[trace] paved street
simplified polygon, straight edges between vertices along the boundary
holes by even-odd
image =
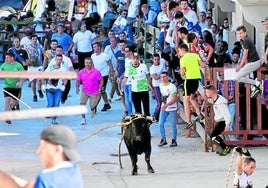
[[[119,126],[108,129],[95,135],[84,141],[78,143],[79,151],[83,159],[78,163],[83,173],[85,188],[93,187],[106,188],[132,188],[137,187],[141,188],[160,187],[187,187],[192,188],[207,187],[205,188],[225,187],[226,179],[226,175],[230,164],[231,154],[222,157],[210,152],[204,153],[201,148],[201,138],[184,138],[185,131],[183,130],[184,124],[178,124],[178,147],[170,148],[168,145],[162,148],[157,147],[160,140],[158,123],[153,123],[150,128],[152,135],[152,149],[151,162],[156,174],[147,174],[146,165],[144,159],[144,155],[139,156],[138,167],[138,176],[134,177],[130,175],[131,169],[131,164],[129,156],[122,156],[122,161],[123,169],[119,168],[117,155],[120,138],[120,128]],[[30,180],[35,178],[35,176],[42,168],[37,155],[35,153],[39,143],[39,135],[42,129],[49,126],[50,119],[40,119],[14,120],[12,126],[8,125],[4,122],[0,122],[0,168],[5,171]],[[69,126],[76,132],[78,139],[82,139],[104,127],[120,122],[123,113],[122,102],[114,101],[111,103],[112,109],[106,112],[101,112],[104,103],[101,101],[96,116],[92,119],[87,114],[87,126],[80,126],[81,119],[81,115],[75,115],[58,118],[58,122]],[[264,188],[268,183],[267,175],[268,173],[268,166],[267,159],[268,153],[267,146],[249,147],[250,151],[257,161],[257,169],[253,176],[254,187],[259,188]],[[33,108],[46,107],[46,98],[38,99],[37,103],[32,102],[32,92],[25,82],[23,89],[22,100]],[[73,80],[69,98],[63,106],[75,105],[79,104],[79,96],[74,92],[75,85]],[[0,97],[2,101],[0,105],[1,112],[4,108],[3,93],[1,90]],[[168,124],[166,127],[169,143],[170,141],[170,127]],[[233,165],[228,188],[232,186],[232,174],[234,170]],[[151,99],[151,114],[155,106],[155,101]],[[122,155],[127,153],[124,143],[122,145]],[[21,104],[21,109],[28,109]],[[2,91],[2,79],[0,83]],[[7,133],[12,135],[4,136]]]

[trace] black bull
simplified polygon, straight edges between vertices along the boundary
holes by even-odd
[[[150,163],[151,147],[151,134],[149,128],[149,127],[152,123],[153,119],[153,117],[141,115],[142,114],[134,114],[136,115],[132,115],[124,117],[122,121],[123,131],[123,135],[124,141],[128,150],[132,163],[132,175],[137,175],[137,155],[139,155],[143,153],[145,153],[145,160],[147,164],[147,169],[149,173],[154,173],[154,171]]]

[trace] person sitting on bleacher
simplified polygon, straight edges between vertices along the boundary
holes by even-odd
[[[106,34],[111,28],[112,28],[113,24],[119,15],[115,10],[115,6],[113,4],[109,3],[108,6],[108,11],[106,12],[105,13],[102,20],[103,24],[103,28],[104,28]]]
[[[112,29],[114,31],[115,35],[117,35],[121,32],[127,31],[126,30],[126,28],[128,24],[127,16],[128,12],[127,9],[125,9],[121,11],[119,16],[117,18],[113,24]],[[134,21],[136,21],[135,19]]]
[[[139,17],[140,13],[140,7],[141,3],[140,0],[131,0],[129,4],[127,8],[128,8],[128,14],[127,19],[129,22],[126,29],[127,31],[127,35],[131,41],[132,40],[134,39],[133,30],[133,24],[138,17]]]
[[[164,2],[162,3],[161,4],[161,9],[162,11],[158,14],[157,19],[157,23],[158,29],[159,27],[161,31],[160,32],[158,38],[158,47],[160,51],[163,51],[165,47],[165,42],[164,42],[168,27],[169,27],[170,21],[168,17],[167,10],[167,4],[168,3]]]
[[[195,11],[194,11],[189,7],[188,0],[181,0],[180,2],[181,12],[182,12],[184,16],[188,23],[189,22],[193,24],[193,26],[198,25],[199,27],[198,22],[198,18]]]
[[[190,33],[190,31],[197,32],[201,37],[202,33],[201,28],[198,23],[195,23],[188,20],[181,11],[177,11],[174,15],[174,18],[177,25],[176,24],[177,28],[184,27],[186,27]],[[176,29],[175,30],[176,32]]]
[[[141,10],[143,14],[142,21],[144,23],[148,25],[151,25],[156,26],[157,17],[157,13],[153,10],[149,9],[149,5],[148,4],[144,4],[141,6]]]

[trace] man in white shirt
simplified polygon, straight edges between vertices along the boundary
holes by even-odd
[[[72,62],[68,56],[64,55],[63,47],[60,45],[58,45],[56,49],[56,54],[62,55],[63,61],[62,59],[62,64],[61,64],[66,70],[67,71],[74,71],[73,65]],[[71,88],[71,84],[70,80],[68,80],[66,85],[65,89],[62,94],[61,103],[64,104],[68,97],[69,92]],[[56,63],[56,61],[55,57],[50,61],[49,65],[52,64],[52,65]]]
[[[93,44],[93,48],[94,52],[91,56],[92,59],[94,64],[95,68],[100,71],[104,81],[103,86],[101,89],[101,94],[105,104],[104,105],[103,109],[100,111],[106,111],[111,108],[110,104],[109,103],[106,91],[106,88],[108,80],[109,75],[113,69],[111,62],[111,61],[108,55],[101,51],[101,44],[98,42],[97,42]]]
[[[107,45],[104,50],[104,53],[108,55],[110,59],[112,66],[113,70],[110,72],[109,79],[111,82],[112,86],[110,92],[110,99],[111,101],[113,97],[115,92],[116,92],[119,97],[120,95],[120,93],[118,87],[117,80],[115,74],[117,58],[116,59],[115,55],[120,49],[120,48],[117,42],[117,38],[114,36],[113,35],[110,39],[110,45]]]
[[[139,15],[140,4],[140,0],[132,0],[130,3],[129,7],[128,8],[128,14],[127,18],[128,22],[133,22]],[[133,24],[129,24],[127,28],[127,34],[129,39],[131,40],[135,39],[133,37]]]
[[[204,30],[206,27],[207,26],[206,21],[206,13],[202,11],[202,12],[199,13],[199,22],[198,23],[201,28],[201,30]]]
[[[245,148],[240,147],[236,147],[235,150],[238,154],[236,160],[236,168],[234,176],[234,188],[248,188],[253,187],[253,184],[251,180],[251,176],[256,168],[256,162],[254,158],[252,158],[250,152]]]
[[[25,36],[21,39],[20,44],[20,45],[24,50],[26,46],[31,44],[31,36],[33,33],[34,32],[30,29],[26,29],[25,32]]]
[[[176,125],[177,113],[178,104],[177,103],[179,99],[178,98],[177,89],[175,85],[169,82],[168,72],[162,72],[160,76],[162,82],[159,87],[160,87],[160,91],[162,96],[161,108],[159,122],[161,138],[161,140],[158,146],[162,147],[163,146],[167,144],[166,138],[165,129],[164,125],[168,117],[172,128],[172,138],[171,142],[170,147],[176,147],[177,145],[176,138],[177,140],[177,129]]]
[[[138,54],[134,52],[132,59],[132,65],[127,68],[126,68],[124,77],[121,84],[121,93],[122,91],[123,93],[122,88],[124,88],[127,81],[131,79],[132,88],[131,86],[132,92],[132,98],[136,114],[137,113],[143,114],[149,116],[150,116],[150,111],[149,92],[149,88],[152,88],[151,84],[151,80],[147,66],[144,64],[140,63],[140,59]],[[142,110],[142,105],[143,107],[143,113]]]
[[[191,10],[189,6],[188,5],[188,0],[181,0],[180,2],[181,12],[183,12],[184,16],[188,21],[193,23],[193,25],[196,25],[198,23],[198,19],[196,14],[195,11]]]
[[[168,17],[167,10],[167,4],[168,3],[164,2],[162,3],[161,4],[161,9],[162,11],[158,14],[157,19],[157,25],[159,29],[160,27],[161,32],[159,33],[158,42],[158,47],[160,51],[163,51],[165,46],[164,43],[165,45],[164,39],[165,39],[164,37],[166,36],[167,30],[169,26],[170,21]]]
[[[114,31],[115,35],[119,35],[120,32],[125,32],[126,28],[128,24],[127,16],[128,12],[127,9],[123,9],[120,13],[120,17],[119,15],[113,24],[112,29]]]
[[[80,22],[78,25],[78,29],[77,33],[74,34],[73,39],[74,46],[78,56],[79,70],[83,69],[84,67],[84,60],[86,57],[90,57],[92,53],[92,45],[91,41],[96,37],[96,35],[90,31],[86,29],[86,25],[85,22]]]
[[[133,113],[133,105],[131,84],[131,80],[129,79],[127,79],[127,82],[126,82],[124,87],[121,86],[120,89],[121,87],[120,91],[123,99],[125,99],[125,106],[127,107],[127,111],[126,114],[129,115]],[[125,71],[128,67],[132,65],[132,62],[133,50],[130,46],[126,46],[125,49],[124,53],[125,53],[124,73],[121,75],[120,76],[120,84],[121,84],[124,77]]]
[[[149,69],[151,77],[152,77],[152,81],[153,91],[157,105],[154,112],[154,116],[158,122],[159,118],[159,117],[162,100],[160,89],[161,80],[160,77],[161,73],[166,69],[165,62],[166,61],[161,61],[160,58],[159,54],[154,54],[153,57],[153,64]]]

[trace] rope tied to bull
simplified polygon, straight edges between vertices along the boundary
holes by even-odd
[[[142,119],[146,119],[146,117],[144,115],[136,113],[136,114],[124,116],[121,123],[122,129],[122,133],[119,145],[119,163],[121,170],[123,167],[122,168],[121,156],[121,145],[125,135],[126,129],[127,131],[128,127],[134,120],[144,118]]]
[[[121,142],[120,140],[119,147],[119,162],[121,170],[123,167],[122,168],[121,155],[121,145],[123,138],[124,140],[125,133],[128,128],[129,125],[134,121],[138,119],[142,119],[149,120],[153,122],[155,122],[155,117],[151,116],[147,116],[139,113],[135,113],[135,114],[124,116],[121,123],[122,129]]]
[[[120,126],[124,129],[123,130],[121,137],[121,141],[124,137],[125,131],[128,127],[128,125],[132,123],[135,119],[139,119],[142,118],[146,119],[146,117],[144,115],[140,114],[133,114],[135,115],[131,115],[123,117],[123,118],[122,122],[118,123],[113,124],[102,128],[96,131],[95,132],[88,135],[83,138],[77,140],[77,142],[82,142],[104,131],[104,130],[118,126]],[[128,121],[124,122],[123,121],[127,120]]]
[[[122,141],[124,138],[125,132],[128,127],[134,120],[139,119],[141,118],[146,119],[146,116],[145,116],[141,114],[134,114],[132,115],[124,116],[122,120],[122,122],[120,122],[104,127],[82,138],[77,140],[77,142],[82,142],[104,131],[107,129],[119,126],[123,127],[122,128],[122,132],[119,144],[119,150],[118,154],[119,158],[119,163],[121,170],[123,167],[122,168],[121,155],[121,147]]]
[[[142,114],[136,113],[135,114],[124,116],[121,123],[122,129],[123,129],[122,132],[121,140],[123,139],[125,135],[125,131],[127,130],[129,124],[130,125],[134,120],[138,119],[142,119],[140,118],[146,119],[146,116]]]

